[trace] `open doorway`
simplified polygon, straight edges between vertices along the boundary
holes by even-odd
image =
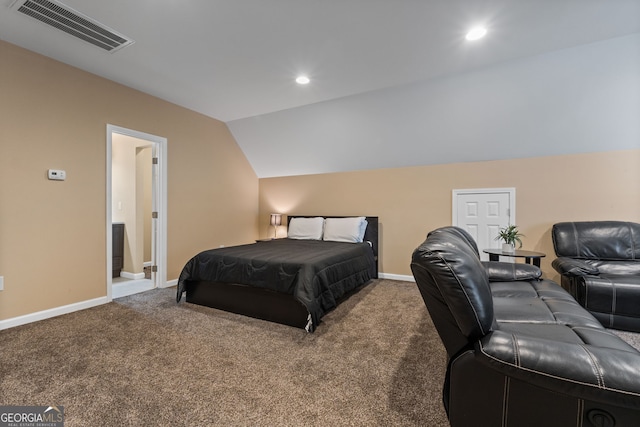
[[[107,295],[109,299],[117,298],[149,290],[159,286],[166,286],[166,174],[164,169],[166,164],[166,139],[124,128],[108,125],[107,130]]]

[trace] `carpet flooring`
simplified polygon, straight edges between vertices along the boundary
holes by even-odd
[[[59,405],[64,407],[66,426],[386,426],[448,426],[440,399],[446,361],[446,354],[414,283],[385,280],[376,280],[358,291],[325,317],[314,334],[308,334],[302,330],[186,303],[175,304],[175,288],[159,289],[119,299],[102,306],[6,330],[0,332],[0,405]],[[640,334],[618,332],[621,337],[640,349]]]
[[[378,280],[364,287],[327,315],[313,335],[298,329],[185,303],[175,304],[175,288],[159,289],[119,299],[105,305],[0,332],[0,403],[7,405],[64,405],[66,426],[318,426],[448,426],[441,402],[441,391],[446,361],[446,354],[414,283]]]

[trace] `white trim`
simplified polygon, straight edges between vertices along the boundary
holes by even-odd
[[[143,292],[155,289],[152,280],[148,279],[143,279],[141,280],[133,280],[121,282],[117,282],[112,285],[112,295],[113,299],[119,298]]]
[[[0,321],[0,330],[2,330],[35,322],[86,309],[105,304],[110,301],[106,296],[98,298],[71,304],[33,313]]]
[[[168,287],[177,286],[178,282],[178,279],[174,279],[172,280],[166,281],[166,283],[164,284],[159,284],[158,287],[166,288]]]
[[[452,190],[452,225],[457,227],[458,223],[457,215],[458,207],[458,196],[464,194],[494,193],[509,193],[510,197],[509,213],[510,223],[512,224],[516,224],[516,212],[515,195],[516,189],[512,186],[507,188],[489,188],[467,189],[456,189]]]
[[[402,281],[415,282],[415,278],[411,275],[403,275],[387,273],[379,273],[378,276],[382,279],[395,280]]]
[[[120,271],[120,276],[126,279],[135,280],[143,279],[145,278],[145,274],[144,272],[140,273],[133,273],[124,271]]]
[[[147,262],[143,262],[143,267],[149,267],[153,265],[153,261],[145,261]]]
[[[106,177],[106,235],[107,255],[112,253],[112,181],[111,177],[112,171],[112,134],[116,133],[148,141],[152,143],[157,149],[159,182],[157,184],[159,188],[156,194],[156,203],[158,214],[156,240],[156,263],[158,270],[155,274],[155,287],[165,287],[167,262],[167,214],[168,210],[167,201],[167,184],[168,180],[167,153],[168,146],[166,138],[112,125],[107,123],[106,134]],[[107,300],[112,301],[112,259],[108,255],[106,264],[107,290]]]

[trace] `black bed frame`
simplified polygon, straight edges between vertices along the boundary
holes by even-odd
[[[269,321],[296,327],[303,328],[308,324],[309,314],[305,306],[295,299],[292,295],[280,293],[269,289],[253,287],[241,284],[206,281],[185,281],[186,301],[192,303]],[[371,243],[375,259],[375,278],[378,278],[378,256],[379,240],[378,217],[366,217],[368,223],[363,240]],[[288,216],[288,223],[294,217],[313,217],[308,215]],[[343,218],[346,216],[323,216],[327,218]]]

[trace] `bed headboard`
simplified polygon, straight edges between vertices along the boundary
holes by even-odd
[[[363,240],[371,243],[375,258],[376,262],[376,278],[378,271],[379,237],[379,225],[377,216],[365,216],[368,223]],[[347,216],[338,216],[316,215],[288,215],[287,220],[287,226],[291,219],[296,217],[307,218],[313,217],[336,218],[342,218],[353,217],[357,215]]]

